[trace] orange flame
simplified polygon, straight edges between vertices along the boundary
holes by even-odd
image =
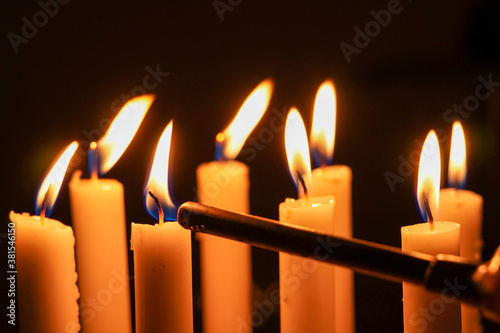
[[[102,175],[109,171],[121,156],[135,135],[146,114],[154,100],[154,95],[143,95],[129,100],[122,108],[111,124],[107,132],[97,143],[97,151],[99,159],[99,173]]]
[[[319,87],[315,101],[310,144],[316,161],[320,165],[330,164],[333,158],[335,138],[336,118],[336,94],[334,85],[332,81],[327,80]]]
[[[448,181],[450,186],[457,188],[462,188],[465,183],[467,170],[466,163],[466,148],[465,137],[462,125],[457,120],[453,124],[451,145],[449,162],[448,173]]]
[[[159,210],[153,198],[148,193],[150,192],[158,198],[160,204],[164,210],[171,208],[176,208],[169,193],[169,181],[168,177],[169,171],[169,160],[173,123],[171,120],[164,130],[158,142],[150,172],[145,189],[145,199],[148,212],[154,217],[160,220],[160,224],[163,223]]]
[[[251,93],[244,102],[231,124],[222,132],[223,136],[218,135],[217,141],[223,144],[222,156],[226,159],[235,159],[250,134],[262,117],[268,106],[270,101],[273,89],[273,84],[272,80],[268,79],[260,83]]]
[[[78,143],[74,140],[63,152],[52,165],[51,169],[48,172],[41,184],[38,190],[35,201],[35,213],[38,215],[49,216],[56,201],[58,195],[65,175],[70,161],[78,147]]]
[[[299,188],[301,183],[304,188],[304,193],[307,194],[307,190],[310,190],[312,182],[311,177],[311,167],[308,142],[305,127],[301,116],[299,112],[296,108],[291,108],[288,114],[285,127],[285,147],[288,163],[290,173],[297,188]]]
[[[441,170],[441,161],[438,137],[433,129],[428,134],[422,148],[418,172],[417,197],[419,208],[422,216],[425,221],[432,222],[438,219],[439,194]]]

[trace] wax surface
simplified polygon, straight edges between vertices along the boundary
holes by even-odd
[[[203,332],[208,333],[233,332],[252,332],[252,318],[250,317],[252,296],[251,248],[249,245],[215,236],[203,234],[198,234],[200,242],[203,327]],[[237,161],[215,161],[202,164],[197,168],[197,179],[198,201],[203,204],[242,213],[249,213],[249,168],[244,164]]]
[[[16,248],[17,281],[20,329],[20,333],[70,332],[79,332],[80,328],[78,312],[78,302],[79,292],[76,285],[77,275],[75,268],[74,249],[75,241],[72,228],[56,220],[46,218],[42,226],[39,216],[31,216],[27,213],[19,214],[10,211],[10,220],[15,224]]]
[[[279,257],[280,283],[280,305],[281,333],[295,333],[334,332],[335,324],[335,301],[334,266],[326,263],[322,263],[314,260],[280,252]],[[334,227],[333,223],[335,202],[332,196],[309,198],[308,202],[303,199],[296,200],[288,199],[279,205],[279,221],[284,223],[312,228],[327,233],[333,234]]]
[[[76,247],[77,269],[79,276],[78,283],[81,295],[80,306],[83,333],[119,332],[128,333],[132,332],[128,262],[123,185],[114,179],[80,179],[81,171],[75,171],[69,183],[71,211],[76,240]]]
[[[333,234],[339,236],[348,238],[352,238],[352,171],[348,166],[342,165],[332,165],[312,170],[312,188],[309,192],[309,196],[321,196],[332,195],[335,199],[335,208]],[[336,332],[355,333],[354,280],[354,274],[352,270],[346,268],[335,266],[335,298],[336,302],[335,311],[336,320],[335,325]]]
[[[163,332],[189,333],[193,331],[192,277],[191,242],[191,231],[182,228],[177,222],[166,222],[162,225],[151,225],[132,223],[132,230],[131,247],[134,252],[136,328],[136,333]]]
[[[423,287],[413,285],[403,282],[403,295],[404,325],[405,333],[421,332],[434,333],[442,332],[453,333],[461,333],[461,317],[460,302],[456,301],[455,290],[452,288],[444,290],[439,294],[427,292]],[[429,223],[423,223],[402,227],[401,229],[402,251],[414,251],[433,255],[442,254],[460,255],[460,224],[452,222],[434,222],[434,231],[431,231]],[[453,286],[453,281],[450,281],[450,285]]]

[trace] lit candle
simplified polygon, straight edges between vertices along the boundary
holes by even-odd
[[[309,192],[310,196],[319,196],[332,195],[335,199],[335,213],[333,227],[334,235],[348,238],[352,238],[352,197],[351,193],[352,175],[351,168],[345,165],[332,165],[335,139],[336,119],[336,94],[333,82],[327,80],[320,87],[316,95],[310,140],[311,153],[318,168],[312,170],[312,188]],[[336,319],[335,324],[336,332],[355,333],[354,296],[354,275],[352,270],[336,266],[335,271],[335,303]]]
[[[284,253],[279,254],[281,332],[294,333],[333,332],[335,327],[335,299],[334,266],[297,256]],[[298,111],[293,108],[289,112],[286,123],[285,132],[285,143],[289,169],[296,186],[302,188],[305,194],[305,198],[297,200],[287,198],[279,207],[279,219],[281,223],[290,224],[311,228],[325,233],[334,234],[334,210],[335,202],[333,196],[319,197],[308,197],[307,190],[311,188],[311,170],[309,152],[306,133],[302,119]]]
[[[40,186],[36,200],[36,214],[41,216],[31,216],[27,213],[17,214],[11,211],[9,228],[15,227],[15,245],[16,263],[9,266],[8,276],[15,280],[17,267],[18,310],[20,322],[19,327],[21,333],[48,332],[79,332],[80,328],[78,309],[78,301],[79,293],[76,285],[77,277],[75,269],[74,249],[75,241],[72,228],[56,220],[48,218],[57,198],[68,165],[78,146],[77,142],[72,142],[53,165],[51,169]]]
[[[136,333],[163,332],[173,332],[180,333],[193,332],[192,275],[191,262],[191,233],[176,223],[164,223],[176,215],[176,208],[169,193],[168,178],[168,163],[173,125],[171,121],[165,129],[159,140],[144,193],[147,210],[155,218],[159,220],[158,224],[152,225],[132,223],[132,230],[131,247],[134,253],[136,328]]]
[[[126,103],[113,122],[106,133],[89,154],[89,164],[91,168],[91,179],[81,179],[81,171],[76,171],[69,183],[71,209],[73,224],[75,230],[77,267],[79,278],[78,283],[81,295],[80,302],[80,312],[82,323],[82,332],[87,333],[115,332],[132,333],[128,261],[124,196],[122,184],[115,179],[99,179],[97,175],[103,175],[116,163],[132,139],[154,99],[153,95],[145,95],[133,99]]]
[[[251,249],[249,245],[209,235],[200,235],[201,279],[203,329],[204,333],[236,332],[251,332],[252,317],[250,319],[252,292],[251,263]],[[216,161],[201,164],[197,169],[197,185],[198,201],[203,204],[243,213],[249,213],[249,186],[248,167],[244,164],[235,160],[247,138],[259,121],[267,108],[271,97],[273,86],[272,81],[266,80],[255,88],[245,101],[231,124],[221,133],[217,134]]]
[[[459,223],[461,225],[460,254],[463,257],[473,261],[477,261],[481,260],[482,239],[481,235],[482,231],[482,215],[483,197],[473,192],[462,189],[465,185],[466,173],[466,149],[465,136],[460,122],[456,121],[453,125],[451,145],[448,172],[448,184],[452,187],[440,190],[440,214],[441,218]],[[482,332],[479,309],[462,303],[462,332]]]
[[[419,208],[424,220],[428,222],[402,227],[401,231],[402,251],[414,251],[433,255],[442,254],[460,255],[460,224],[453,222],[438,222],[439,208],[439,190],[441,166],[438,138],[435,132],[430,131],[422,148],[418,173],[417,195]],[[423,287],[413,285],[403,282],[403,294],[404,328],[406,333],[419,332],[440,332],[457,333],[461,332],[460,305],[453,289],[443,290],[440,294],[427,292]],[[450,286],[453,287],[453,281],[450,281]]]

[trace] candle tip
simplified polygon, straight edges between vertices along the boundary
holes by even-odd
[[[226,142],[226,138],[225,134],[221,132],[222,133],[218,133],[216,137],[215,148],[215,158],[213,158],[217,161],[221,161],[224,160],[224,146]]]
[[[427,221],[431,224],[430,225],[431,230],[435,229],[434,228],[434,220],[430,206],[428,197],[426,192],[424,190],[422,193],[422,200],[424,204],[424,209]]]
[[[304,195],[307,201],[308,193],[304,178],[303,177],[300,173],[301,172],[297,172],[298,182],[299,180],[299,186],[302,186]]]
[[[98,172],[97,151],[97,143],[93,140],[90,144],[88,156],[89,160],[89,165],[90,175],[91,179],[96,180],[98,177]]]

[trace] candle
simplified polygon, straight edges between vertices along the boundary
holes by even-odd
[[[75,241],[72,228],[56,220],[48,218],[57,198],[67,167],[78,146],[77,142],[73,142],[66,149],[53,166],[40,186],[36,201],[36,213],[41,216],[31,216],[27,213],[17,214],[11,211],[9,228],[15,228],[15,249],[16,263],[9,265],[8,277],[14,282],[17,274],[17,297],[19,304],[18,308],[20,322],[19,327],[21,333],[50,332],[79,332],[80,328],[77,302],[79,294],[76,284],[77,276],[75,269],[74,250]]]
[[[154,99],[153,95],[145,95],[133,99],[126,103],[113,122],[106,133],[89,154],[91,170],[91,179],[81,179],[81,171],[75,171],[69,184],[71,209],[73,224],[75,230],[77,267],[79,278],[78,282],[81,294],[80,303],[80,313],[83,333],[117,332],[132,332],[127,245],[125,211],[123,185],[115,179],[101,179],[96,176],[106,173],[120,157],[134,136],[141,122]]]
[[[311,196],[319,196],[332,195],[335,199],[335,211],[333,227],[333,233],[337,236],[352,238],[352,197],[351,193],[352,175],[351,168],[345,165],[331,165],[333,159],[336,123],[336,93],[333,81],[327,80],[320,87],[316,95],[310,140],[311,153],[318,168],[312,170],[312,187],[309,192]],[[341,267],[335,267],[335,305],[336,316],[335,326],[337,332],[355,333],[354,293],[354,275],[352,270]]]
[[[252,290],[251,267],[251,249],[249,245],[209,235],[200,235],[200,257],[203,328],[204,333],[237,332],[252,332],[251,308]],[[267,108],[272,94],[273,84],[271,80],[265,80],[255,88],[245,101],[231,124],[221,133],[217,134],[216,161],[201,164],[197,169],[197,185],[198,201],[205,204],[243,213],[249,213],[249,186],[248,167],[244,164],[235,160],[247,138],[258,122]]]
[[[134,252],[136,333],[161,332],[173,332],[180,333],[193,332],[192,276],[191,261],[191,233],[183,228],[177,223],[164,223],[168,218],[164,212],[172,211],[174,217],[176,210],[168,190],[168,162],[173,125],[171,121],[165,129],[159,140],[145,190],[145,198],[147,210],[159,223],[151,225],[132,223],[132,230],[131,247]]]
[[[292,333],[305,333],[334,331],[335,325],[335,299],[334,266],[308,259],[280,252],[279,256],[281,332]],[[279,207],[279,219],[281,223],[290,224],[312,228],[330,234],[334,233],[334,208],[335,202],[333,196],[319,197],[307,197],[307,190],[311,188],[311,170],[306,132],[300,113],[293,107],[289,112],[286,123],[285,132],[285,140],[286,152],[290,173],[297,187],[302,187],[305,198],[297,200],[287,198]]]
[[[482,215],[483,197],[473,192],[462,189],[465,184],[466,174],[466,149],[465,136],[460,122],[456,121],[453,125],[450,154],[448,172],[448,182],[451,188],[441,189],[440,194],[440,214],[441,218],[459,223],[461,227],[460,252],[461,256],[472,261],[477,261],[481,260],[482,239],[481,235],[482,229]],[[466,304],[462,304],[462,332],[482,332],[479,310]]]
[[[419,165],[417,191],[418,203],[422,216],[427,223],[423,223],[402,227],[401,231],[402,251],[414,251],[433,255],[442,254],[460,255],[460,224],[453,222],[435,221],[439,216],[439,190],[441,166],[438,138],[434,131],[430,131],[423,145]],[[420,286],[416,286],[403,282],[403,303],[405,332],[450,332],[461,332],[460,304],[457,300],[456,289],[453,289],[453,281],[450,281],[450,288],[445,288],[439,293],[430,293]]]

